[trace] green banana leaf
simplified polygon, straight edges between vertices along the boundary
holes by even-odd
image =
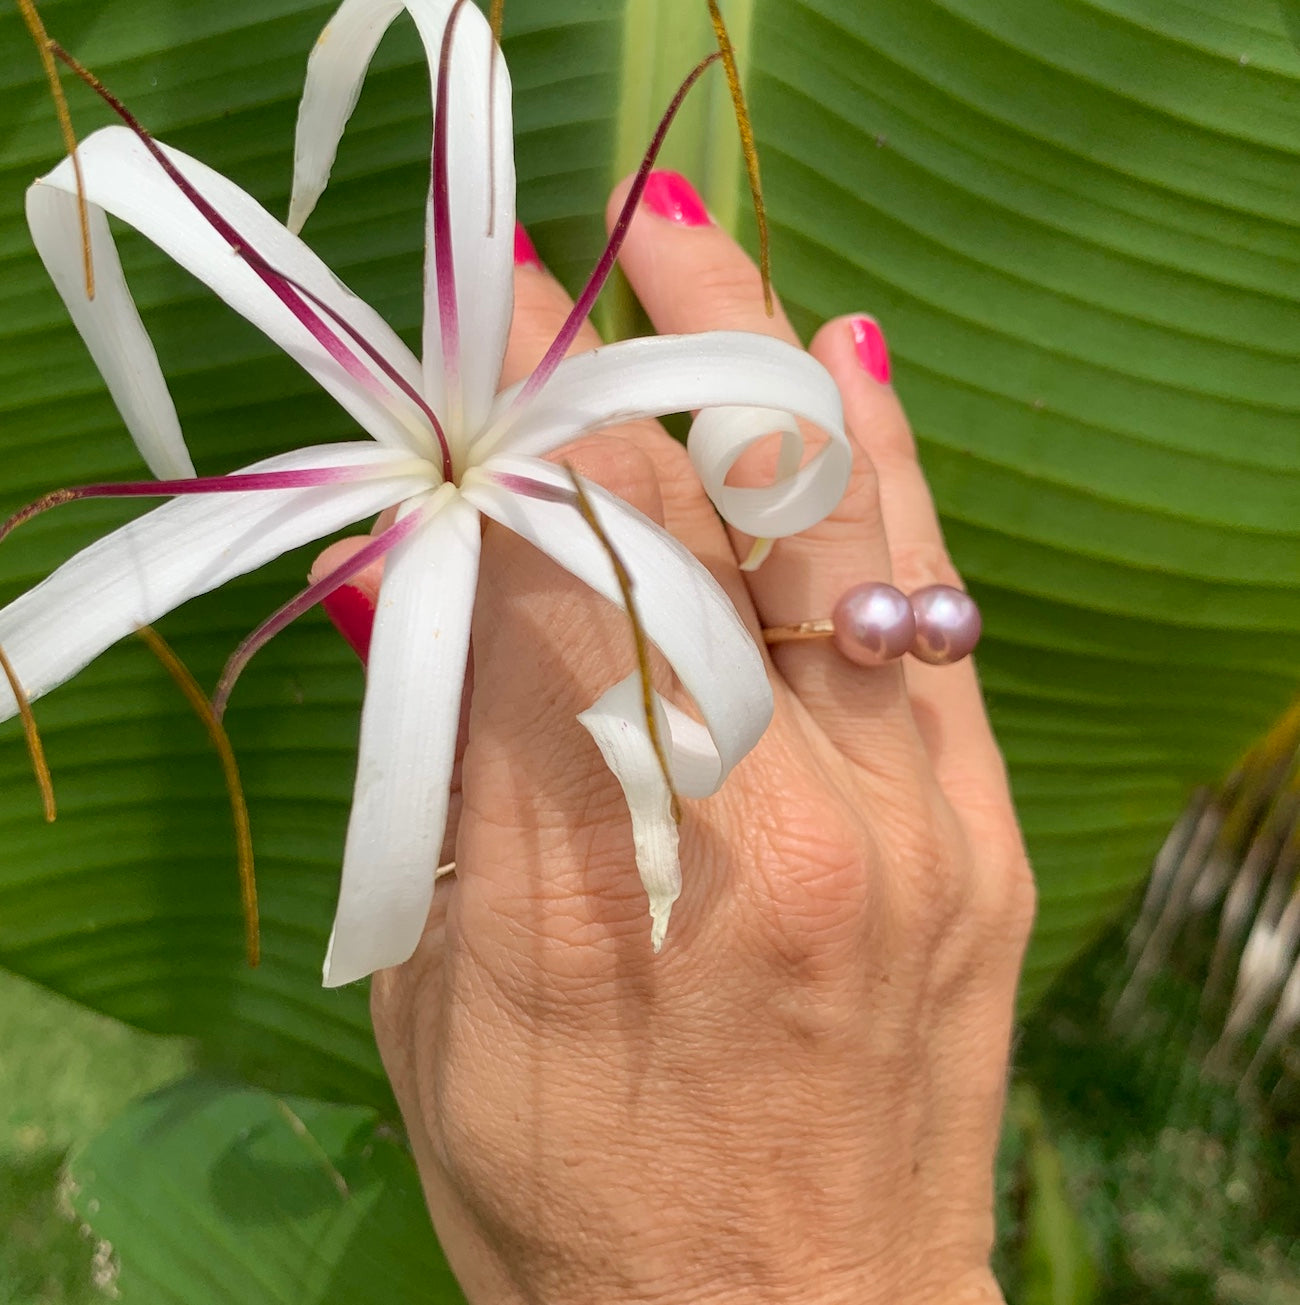
[[[463,1305],[463,1298],[433,1236],[416,1167],[398,1139],[365,1107],[328,1104],[192,1078],[135,1103],[71,1162],[68,1187],[78,1216],[94,1234],[92,1277],[108,1298],[154,1305],[306,1305],[385,1305],[415,1301]]]
[[[867,309],[883,322],[954,554],[987,615],[980,666],[1042,888],[1024,995],[1031,1001],[1132,891],[1193,782],[1216,778],[1294,689],[1300,637],[1300,327],[1298,7],[1256,0],[735,0],[725,6],[745,71],[765,178],[778,286],[801,330],[834,313]],[[255,973],[244,966],[229,821],[219,770],[200,727],[143,647],[124,644],[37,706],[62,806],[58,825],[44,827],[17,727],[0,729],[0,964],[145,1029],[198,1035],[207,1060],[277,1089],[386,1107],[387,1089],[369,1036],[364,985],[331,993],[318,987],[349,795],[362,672],[316,614],[278,638],[242,680],[227,720],[242,763],[259,855],[265,961]],[[670,90],[711,41],[703,0],[510,0],[507,49],[515,84],[521,214],[553,268],[575,285],[598,253],[607,189],[633,165]],[[47,0],[51,32],[97,70],[160,136],[224,171],[278,212],[287,204],[293,119],[306,53],[332,6],[298,0]],[[31,250],[22,216],[23,188],[62,152],[37,59],[14,12],[0,13],[0,511],[62,484],[140,474],[139,464],[105,390]],[[126,238],[122,251],[201,470],[223,471],[269,451],[356,433],[301,372],[142,241]],[[410,335],[417,328],[430,109],[425,68],[408,23],[385,41],[308,238],[346,281]],[[307,553],[189,605],[160,626],[207,685],[239,638],[303,582]],[[667,158],[698,180],[713,211],[753,239],[735,132],[720,76],[677,127]],[[14,595],[124,514],[116,504],[77,504],[33,521],[0,548],[0,599]],[[616,293],[600,309],[607,329],[631,329],[631,305]],[[107,117],[78,87],[71,100],[83,133]]]

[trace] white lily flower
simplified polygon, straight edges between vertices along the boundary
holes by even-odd
[[[758,537],[790,534],[820,519],[841,497],[851,464],[839,396],[828,374],[804,352],[762,336],[731,332],[634,340],[562,360],[617,252],[612,243],[566,328],[534,375],[505,393],[495,393],[512,313],[514,188],[509,76],[479,10],[461,0],[345,0],[312,51],[298,127],[291,225],[297,230],[324,188],[336,148],[381,34],[403,8],[416,20],[433,69],[434,117],[422,359],[331,274],[309,248],[229,180],[131,126],[102,129],[80,146],[98,282],[95,300],[84,298],[75,176],[67,159],[28,191],[28,217],[36,244],[157,482],[87,488],[70,494],[152,493],[178,496],[87,548],[0,612],[0,641],[32,699],[67,679],[115,641],[187,600],[290,550],[393,507],[397,520],[352,560],[280,610],[240,649],[239,666],[265,639],[380,555],[387,557],[373,635],[339,905],[323,973],[326,986],[343,984],[408,958],[422,933],[443,840],[484,515],[519,533],[612,602],[622,603],[609,554],[576,512],[571,481],[542,456],[588,431],[637,418],[702,408],[689,444],[703,480],[728,520]],[[296,358],[353,416],[370,441],[298,449],[223,477],[196,479],[157,359],[123,279],[105,212],[138,229]],[[616,498],[589,488],[601,525],[634,579],[638,617],[697,705],[702,723],[666,702],[658,705],[673,783],[689,798],[712,794],[765,729],[773,705],[762,658],[721,589],[681,544]],[[638,865],[649,891],[656,949],[679,888],[675,824],[633,677],[612,689],[581,718],[624,788],[631,812]],[[725,487],[727,470],[752,442],[775,430],[783,433],[782,473],[770,488]],[[802,469],[798,416],[823,430],[828,441]],[[0,685],[0,719],[16,714],[14,695]]]

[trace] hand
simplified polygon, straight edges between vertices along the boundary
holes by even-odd
[[[440,884],[422,946],[409,963],[375,977],[372,1002],[377,1040],[406,1121],[436,1228],[470,1301],[489,1303],[761,1302],[913,1305],[1001,1300],[990,1272],[993,1160],[1002,1108],[1015,987],[1033,910],[1033,887],[972,665],[854,667],[827,640],[773,648],[774,722],[714,799],[687,803],[680,839],[684,886],[662,954],[654,957],[623,796],[576,716],[632,667],[627,621],[518,538],[488,526],[473,640],[473,676],[458,821],[448,838],[457,873]],[[905,591],[956,580],[879,340],[842,318],[820,331],[811,348],[838,381],[859,450],[850,490],[833,516],[801,536],[781,541],[758,573],[737,570],[750,541],[728,538],[682,450],[658,425],[640,424],[585,441],[568,452],[576,467],[662,522],[709,567],[753,630],[829,614],[840,594],[863,579],[889,579]],[[659,332],[738,328],[795,338],[785,318],[764,316],[757,271],[716,226],[668,220],[642,207],[621,257],[631,282]],[[505,382],[527,374],[553,336],[570,302],[544,269],[522,265]]]

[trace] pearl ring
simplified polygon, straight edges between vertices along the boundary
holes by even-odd
[[[908,595],[884,582],[868,582],[852,587],[839,598],[831,617],[762,629],[767,645],[831,637],[838,651],[850,661],[863,666],[881,666],[908,653],[922,661],[934,665],[954,664],[969,655],[978,643],[983,625],[977,604],[962,590],[946,585],[930,585]]]

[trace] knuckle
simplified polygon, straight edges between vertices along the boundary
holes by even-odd
[[[707,311],[710,323],[716,328],[740,327],[755,329],[756,308],[761,312],[762,284],[757,268],[737,250],[735,256],[729,259],[712,256],[710,260],[694,270],[692,298],[701,312]]]
[[[972,889],[971,877],[960,857],[955,857],[934,838],[918,838],[907,854],[904,871],[899,877],[901,906],[899,913],[906,934],[921,944],[923,950],[934,951],[949,937],[966,916]]]
[[[877,506],[880,490],[880,477],[874,460],[869,456],[862,454],[853,458],[849,480],[842,503],[846,502],[859,509],[864,505]]]
[[[1030,934],[1037,910],[1037,888],[1030,864],[1023,851],[1017,848],[1006,856],[993,862],[990,871],[980,876],[980,891],[979,911],[989,931],[1001,940],[1023,946]]]
[[[862,446],[874,460],[892,466],[918,463],[917,447],[911,427],[897,399],[891,393],[880,394],[878,401],[871,411],[855,423],[854,431]]]
[[[855,539],[862,534],[862,522],[878,522],[881,516],[880,481],[875,465],[865,456],[854,457],[847,486],[841,498],[824,519],[822,529],[845,530]]]
[[[556,461],[570,466],[579,474],[621,498],[635,504],[649,497],[657,497],[657,470],[655,462],[638,443],[609,434],[592,434],[575,441],[554,455]]]
[[[688,502],[707,498],[694,465],[685,446],[670,437],[665,437],[657,442],[654,455],[654,462],[662,492],[666,500]]]
[[[933,954],[959,928],[968,915],[976,883],[964,837],[947,803],[937,796],[898,813],[890,826],[888,847],[893,871],[890,878],[895,887],[894,914],[904,936],[914,941],[920,954]]]
[[[767,942],[778,964],[795,971],[807,970],[824,953],[835,954],[843,942],[855,944],[874,903],[874,851],[864,843],[862,830],[852,821],[823,805],[803,808],[798,812],[778,811],[753,832],[757,842],[750,859],[757,869],[752,889],[757,912],[767,935]]]
[[[875,919],[874,867],[870,859],[841,850],[837,862],[822,858],[815,867],[808,861],[787,863],[789,870],[767,888],[760,917],[765,977],[771,1014],[785,1032],[803,1047],[818,1048],[855,1034],[859,1024]]]
[[[896,583],[905,589],[910,590],[934,584],[942,584],[964,589],[960,576],[941,540],[923,540],[893,545],[891,549],[891,559]]]

